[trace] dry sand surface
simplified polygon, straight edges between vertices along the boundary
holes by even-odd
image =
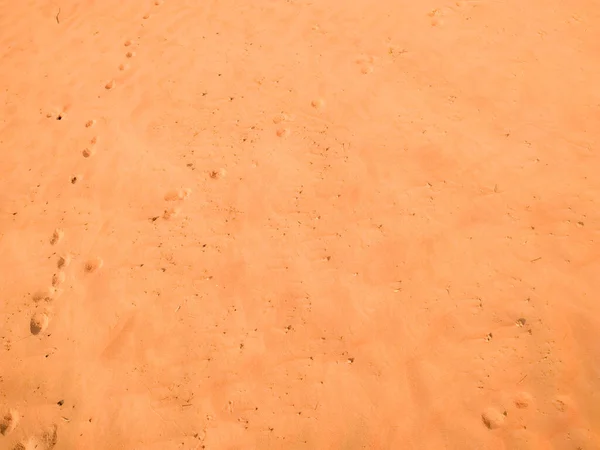
[[[452,1],[154,0],[0,1],[0,449],[86,449],[169,450],[322,449],[591,450],[600,448],[600,155],[600,4],[591,1],[493,0]]]

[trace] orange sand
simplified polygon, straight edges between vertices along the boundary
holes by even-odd
[[[0,449],[244,450],[248,449],[587,450],[600,448],[600,176],[600,4],[587,0],[556,2],[507,0],[435,1],[170,0],[0,1],[0,318]]]

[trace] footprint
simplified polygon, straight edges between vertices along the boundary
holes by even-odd
[[[519,393],[515,396],[514,403],[517,408],[522,409],[528,408],[531,404],[533,400],[531,394],[530,394],[526,392],[523,392]]]
[[[316,99],[311,102],[311,106],[316,109],[324,109],[322,108],[326,105],[325,104],[324,100],[320,99]]]
[[[290,130],[287,128],[281,128],[276,131],[276,135],[279,137],[284,138],[288,137],[290,134]]]
[[[132,45],[133,43],[133,41],[131,40],[127,40],[124,42],[124,46],[128,47]]]
[[[85,264],[84,269],[87,273],[93,273],[100,269],[103,265],[103,260],[98,257],[97,257],[89,259]]]
[[[166,210],[165,210],[163,214],[163,218],[166,220],[177,217],[179,215],[180,211],[180,209],[178,208],[170,208]]]
[[[0,422],[0,433],[5,436],[10,434],[17,426],[19,422],[20,417],[19,413],[15,410],[11,409],[4,416]]]
[[[63,238],[64,236],[64,232],[62,229],[58,228],[56,229],[55,229],[50,239],[50,241],[51,245],[55,245],[59,243]]]
[[[73,175],[70,180],[71,182],[71,184],[75,184],[82,180],[82,175],[78,174],[79,175]]]
[[[105,84],[105,88],[106,90],[110,90],[114,88],[115,86],[115,82],[114,80],[110,80]]]
[[[11,449],[14,450],[35,450],[37,447],[37,443],[36,441],[32,439],[28,439],[27,441],[18,443]]]
[[[215,179],[219,179],[223,178],[226,174],[226,173],[225,169],[222,168],[218,170],[214,170],[209,173],[210,178]]]
[[[86,128],[89,128],[95,125],[96,121],[93,119],[89,120],[88,120],[85,125]]]
[[[48,302],[52,300],[56,294],[56,289],[53,287],[48,287],[48,288],[40,290],[35,292],[32,297],[35,303],[36,302],[44,301]]]
[[[54,448],[57,442],[57,425],[54,424],[42,433],[39,439],[42,446],[41,448],[45,450],[50,450]]]
[[[276,124],[278,124],[282,122],[289,121],[290,119],[288,115],[284,113],[280,113],[273,118],[273,122]]]
[[[44,332],[47,328],[49,324],[49,316],[45,313],[38,312],[33,315],[30,320],[30,330],[33,335],[37,335]]]
[[[482,420],[484,424],[488,429],[492,430],[500,428],[504,424],[506,413],[503,414],[494,408],[488,408],[483,412],[482,416]]]
[[[25,441],[20,442],[11,450],[52,450],[56,446],[57,442],[57,426],[53,425],[45,431],[34,438],[30,438]]]
[[[60,272],[55,273],[52,278],[52,285],[53,287],[57,287],[63,284],[66,278],[66,273],[62,271],[58,271]]]
[[[431,19],[431,25],[434,26],[438,26],[443,24],[443,20],[442,18],[443,14],[441,10],[438,8],[429,12],[428,15]]]
[[[60,269],[68,267],[71,262],[72,257],[70,256],[72,255],[66,254],[68,255],[60,256],[57,262],[57,267]]]
[[[570,401],[568,397],[564,396],[558,396],[551,402],[558,411],[563,412],[567,411],[568,410],[570,405]]]
[[[191,188],[185,188],[183,189],[173,190],[168,192],[163,198],[167,201],[171,201],[182,200],[186,199],[190,196],[191,192]]]
[[[95,153],[95,149],[87,148],[85,148],[82,152],[82,154],[84,158],[88,158],[94,155]]]
[[[356,60],[356,62],[361,68],[361,73],[367,75],[365,74],[369,74],[373,72],[373,65],[375,61],[375,59],[372,55],[368,57],[362,57]]]
[[[135,56],[135,52],[131,51],[129,51],[124,55],[128,58],[133,58]]]

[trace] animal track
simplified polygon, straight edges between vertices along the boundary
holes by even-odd
[[[52,450],[56,446],[57,442],[57,426],[54,424],[42,433],[35,437],[31,437],[24,441],[17,443],[13,450]]]
[[[276,135],[283,138],[288,137],[290,134],[290,130],[287,128],[281,128],[276,131]]]
[[[166,195],[165,193],[164,199],[167,201],[171,201],[182,200],[186,199],[190,196],[191,192],[191,188],[186,188],[184,189],[175,190],[169,191]]]
[[[17,426],[19,422],[20,417],[19,413],[15,410],[10,409],[4,416],[0,422],[0,433],[5,436],[10,434]]]
[[[278,124],[282,122],[289,121],[290,119],[288,115],[284,113],[282,113],[277,115],[273,118],[273,122],[276,124]]]
[[[361,68],[361,73],[367,75],[365,74],[369,74],[373,72],[373,65],[376,59],[372,56],[368,56],[370,57],[365,57],[357,59],[356,62]]]
[[[51,245],[55,245],[57,244],[63,239],[64,235],[64,231],[62,229],[56,228],[58,229],[55,229],[50,239],[50,241]]]
[[[226,173],[225,169],[222,169],[222,168],[218,170],[214,170],[209,173],[210,178],[214,179],[218,179],[223,178],[226,174]]]
[[[322,109],[325,105],[325,104],[324,100],[320,99],[316,99],[311,102],[311,106],[316,109]]]
[[[49,316],[45,313],[38,312],[33,315],[30,320],[30,330],[33,335],[37,335],[44,332],[47,328],[49,324]]]
[[[62,256],[60,256],[57,262],[57,266],[59,269],[68,267],[71,261],[71,255],[67,255],[69,254]]]
[[[514,403],[517,408],[522,409],[526,408],[530,406],[532,402],[532,395],[526,392],[522,392],[518,394],[517,394],[514,400]]]
[[[482,416],[482,420],[484,424],[487,428],[491,430],[499,428],[504,424],[506,413],[501,413],[497,410],[493,408],[488,408],[483,412]]]
[[[53,287],[49,287],[49,288],[41,290],[35,292],[32,297],[35,303],[36,302],[45,301],[47,302],[51,301],[54,297],[56,293],[56,289]]]
[[[64,282],[66,278],[65,272],[61,271],[60,271],[56,273],[55,273],[52,278],[52,285],[53,287],[57,287],[64,283]]]
[[[170,208],[166,210],[165,210],[163,214],[163,218],[166,220],[177,217],[179,215],[180,211],[180,209],[178,208]]]
[[[100,269],[103,265],[103,260],[98,257],[97,257],[89,259],[85,264],[84,267],[85,272],[89,273],[93,273]]]

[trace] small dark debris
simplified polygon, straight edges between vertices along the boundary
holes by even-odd
[[[154,216],[156,217],[152,217],[150,220],[153,222],[154,222],[160,217],[158,216]]]
[[[62,406],[64,404],[64,400],[61,400],[57,402],[58,407],[59,406]]]
[[[349,363],[350,363],[352,364],[355,360],[355,358],[351,357],[352,358],[348,358]]]
[[[58,121],[62,120],[62,116],[60,113],[56,118],[56,120],[60,120]]]
[[[519,318],[518,320],[517,318],[516,324],[517,326],[522,327],[526,324],[526,319],[524,318]]]
[[[166,272],[167,269],[165,268],[161,268],[161,270],[163,273]]]

